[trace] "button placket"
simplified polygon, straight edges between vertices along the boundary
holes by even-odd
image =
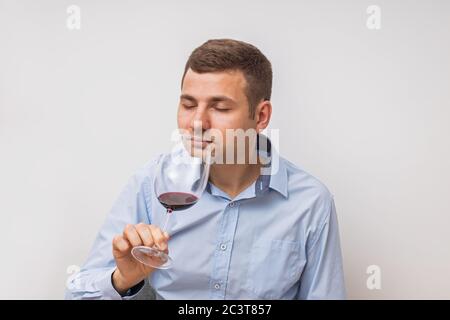
[[[214,257],[215,261],[211,276],[211,298],[225,299],[227,282],[231,257],[231,250],[229,250],[232,246],[236,228],[238,217],[238,205],[233,201],[228,203],[224,210],[222,225],[220,229],[220,233],[218,234],[216,250]]]

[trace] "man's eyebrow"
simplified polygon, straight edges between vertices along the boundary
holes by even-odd
[[[197,101],[193,96],[186,94],[182,94],[180,97],[180,99],[181,99],[189,100],[195,102]]]
[[[222,102],[220,101],[230,102],[234,104],[236,104],[236,101],[233,99],[229,97],[221,95],[217,95],[219,96],[213,96],[208,99],[211,102]],[[184,99],[189,100],[195,102],[197,102],[197,99],[194,97],[188,94],[182,94],[180,97],[180,99]]]
[[[209,99],[210,101],[215,102],[222,102],[220,101],[230,102],[234,104],[236,104],[235,100],[229,97],[221,95],[217,96],[214,96]]]

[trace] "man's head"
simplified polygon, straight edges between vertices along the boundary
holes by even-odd
[[[272,85],[272,70],[270,61],[261,53],[259,49],[252,45],[246,42],[229,39],[216,39],[209,40],[194,50],[186,63],[181,85],[183,87],[184,78],[189,69],[197,73],[206,73],[239,70],[245,78],[245,84],[244,93],[247,99],[251,118],[255,117],[256,108],[260,102],[266,100],[270,101]]]
[[[270,102],[272,81],[272,71],[270,62],[257,48],[250,44],[240,41],[228,39],[218,39],[216,40],[209,40],[194,50],[187,61],[182,79],[180,100],[178,112],[178,127],[193,135],[196,127],[200,126],[202,135],[210,133],[217,139],[217,134],[221,133],[221,146],[216,143],[215,148],[219,147],[224,152],[227,145],[234,142],[226,139],[226,129],[253,129],[258,133],[267,127],[271,114],[271,106]]]

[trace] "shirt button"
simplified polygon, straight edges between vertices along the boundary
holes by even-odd
[[[235,203],[234,202],[230,202],[229,205],[230,207],[234,207]]]
[[[225,244],[221,244],[220,247],[221,250],[225,251],[227,247],[227,245]]]
[[[216,283],[214,286],[215,289],[218,290],[220,289],[220,284]]]

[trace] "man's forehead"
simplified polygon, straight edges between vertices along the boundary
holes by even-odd
[[[183,83],[182,93],[193,95],[197,92],[208,92],[212,95],[228,94],[229,95],[240,95],[245,88],[246,84],[245,78],[241,70],[229,70],[213,72],[198,73],[190,69],[186,72]],[[215,90],[219,91],[214,93]]]

